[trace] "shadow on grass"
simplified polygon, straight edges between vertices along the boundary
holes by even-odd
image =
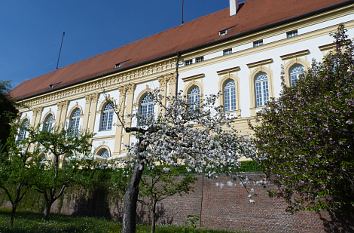
[[[100,219],[91,217],[78,217],[58,215],[53,214],[48,221],[44,221],[41,214],[28,212],[21,212],[16,216],[14,228],[10,228],[9,223],[10,215],[9,211],[0,210],[0,233],[120,233],[120,224],[103,218]],[[157,226],[157,230],[156,233],[232,233],[227,231],[223,231],[200,229],[193,229],[169,225],[162,226]],[[150,227],[145,225],[139,225],[136,233],[146,233],[150,232]]]

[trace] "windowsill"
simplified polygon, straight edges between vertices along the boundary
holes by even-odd
[[[262,105],[264,106],[261,106],[250,108],[250,112],[251,116],[256,116],[259,111],[263,110],[266,106],[267,105]]]
[[[231,111],[225,111],[225,113],[227,116],[234,117],[240,117],[241,115],[241,110],[239,109]]]

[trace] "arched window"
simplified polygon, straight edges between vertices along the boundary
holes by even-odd
[[[150,93],[146,93],[141,99],[139,106],[139,113],[138,124],[141,125],[146,125],[153,120],[154,114],[154,102],[151,94]]]
[[[78,135],[79,131],[79,127],[80,119],[81,112],[79,108],[76,108],[72,113],[70,117],[69,124],[69,128],[68,130],[71,135]]]
[[[24,119],[22,122],[20,127],[18,136],[17,140],[20,141],[26,138],[26,134],[29,126],[29,121],[28,119]]]
[[[48,114],[43,123],[43,127],[42,130],[46,132],[50,132],[52,130],[54,122],[54,118],[52,114]]]
[[[100,149],[97,154],[99,156],[103,158],[107,158],[111,157],[110,153],[107,149],[103,148],[104,149]]]
[[[259,107],[265,105],[267,102],[269,97],[269,93],[268,82],[267,74],[263,72],[261,72],[257,74],[255,78],[255,91],[256,107]]]
[[[194,110],[198,109],[200,102],[200,91],[198,86],[194,86],[190,88],[187,94],[188,102],[188,103],[190,110]]]
[[[101,113],[101,116],[99,128],[100,131],[111,130],[112,128],[113,119],[114,109],[112,103],[109,103],[105,105]]]
[[[236,91],[235,84],[234,80],[232,80],[230,79],[225,82],[223,90],[224,104],[224,111],[226,112],[235,111],[236,109]]]
[[[294,64],[289,70],[289,78],[290,84],[291,86],[295,86],[297,81],[298,80],[300,76],[304,74],[304,66],[300,64]]]

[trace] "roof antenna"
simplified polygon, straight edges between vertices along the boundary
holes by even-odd
[[[182,0],[181,3],[181,25],[185,24],[184,23],[184,0]]]
[[[61,43],[58,56],[56,68],[57,70],[59,66],[59,64],[61,53],[62,47],[65,34],[65,32],[63,32],[62,35]]]

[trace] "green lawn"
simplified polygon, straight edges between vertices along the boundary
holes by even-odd
[[[18,214],[15,220],[14,228],[12,230],[9,226],[9,216],[8,212],[1,211],[0,214],[0,233],[85,233],[116,233],[120,232],[120,224],[109,220],[87,217],[73,217],[69,216],[53,215],[49,221],[42,220],[42,216],[40,214],[28,213],[18,213]],[[185,233],[231,233],[226,231],[220,231],[201,229],[194,230],[192,229],[187,229],[183,227],[169,226],[157,226],[157,233],[174,233],[178,232]],[[149,226],[138,226],[138,233],[149,233]]]

